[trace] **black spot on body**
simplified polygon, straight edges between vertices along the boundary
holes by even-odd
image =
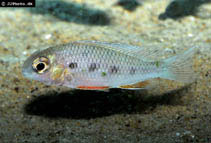
[[[116,73],[119,71],[119,68],[115,66],[110,66],[110,70],[109,70],[111,74]]]
[[[89,67],[89,72],[93,72],[99,68],[99,64],[93,63],[91,63]]]
[[[69,69],[70,68],[72,69],[77,68],[78,64],[77,66],[77,63],[70,63],[69,65]]]
[[[134,67],[131,67],[130,72],[131,75],[135,74],[136,70]]]

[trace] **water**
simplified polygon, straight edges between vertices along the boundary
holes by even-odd
[[[184,0],[171,1],[163,0],[138,1],[115,0],[111,1],[105,0],[66,0],[50,1],[36,1],[36,8],[0,8],[0,112],[0,142],[62,142],[163,142],[211,142],[210,130],[211,126],[210,122],[211,118],[211,48],[211,4],[209,0],[194,0],[196,1]],[[187,85],[175,82],[164,80],[159,80],[159,85],[150,91],[133,92],[118,90],[113,90],[109,92],[79,91],[73,91],[67,88],[50,87],[38,82],[25,79],[21,73],[21,67],[25,59],[33,52],[53,45],[66,43],[77,40],[94,40],[114,42],[120,42],[142,46],[148,46],[149,50],[155,48],[161,52],[160,57],[152,57],[155,58],[164,58],[174,55],[194,46],[198,46],[200,50],[196,55],[194,59],[194,69],[199,74],[197,82]]]

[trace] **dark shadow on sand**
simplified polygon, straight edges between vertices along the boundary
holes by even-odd
[[[159,17],[160,20],[164,20],[169,18],[177,20],[178,19],[185,17],[185,16],[194,15],[197,13],[198,7],[202,5],[202,4],[209,3],[211,2],[211,0],[175,0],[171,2],[167,7],[164,13],[160,14]]]
[[[37,0],[36,3],[36,7],[34,8],[30,8],[28,9],[31,13],[47,15],[53,16],[58,19],[64,21],[70,22],[74,22],[79,24],[96,25],[101,25],[101,26],[105,25],[109,25],[111,21],[109,17],[104,11],[83,5],[75,3],[62,1],[63,0],[54,0],[50,1],[46,0]]]
[[[146,93],[136,94],[132,92],[116,89],[111,90],[110,92],[88,91],[83,91],[77,90],[68,92],[51,94],[41,95],[32,100],[26,105],[24,109],[26,114],[33,115],[42,116],[50,118],[62,118],[83,119],[87,119],[107,116],[115,114],[131,114],[135,113],[146,114],[152,112],[157,106],[164,105],[172,105],[170,106],[178,105],[182,105],[182,101],[180,99],[183,95],[184,91],[188,90],[188,87],[183,87],[183,88],[171,91],[162,95],[146,95]]]
[[[136,0],[120,0],[115,4],[118,5],[129,11],[134,11],[137,7],[141,5],[141,3]]]

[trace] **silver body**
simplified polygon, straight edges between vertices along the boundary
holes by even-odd
[[[115,88],[129,85],[142,82],[154,78],[158,77],[187,83],[192,82],[195,78],[193,67],[193,56],[195,52],[195,47],[189,49],[182,54],[171,57],[170,58],[158,61],[151,61],[151,56],[156,56],[160,53],[150,53],[147,48],[116,43],[112,43],[96,41],[78,41],[67,44],[51,47],[42,51],[38,51],[31,55],[24,63],[22,72],[25,77],[43,82],[50,85],[55,85],[66,86],[71,88],[88,89],[101,89],[97,87]],[[34,63],[39,62],[40,59],[43,62],[47,62],[46,70],[39,73],[33,69]],[[87,87],[93,87],[91,88],[85,88]]]
[[[127,85],[132,84],[143,81],[147,79],[152,78],[159,77],[159,73],[163,72],[163,68],[157,67],[155,62],[145,62],[135,57],[107,48],[100,45],[90,45],[78,43],[76,44],[70,44],[65,46],[60,50],[56,52],[56,56],[59,64],[63,64],[67,69],[71,63],[77,63],[77,68],[69,69],[72,74],[72,80],[70,81],[65,79],[65,86],[71,87],[84,86],[102,86],[117,87],[121,85]],[[96,69],[89,70],[92,65],[96,65]]]

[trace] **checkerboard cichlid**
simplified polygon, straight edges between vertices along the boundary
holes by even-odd
[[[94,41],[78,41],[67,44],[53,47],[40,51],[38,51],[31,55],[24,63],[22,71],[23,75],[27,78],[40,81],[50,85],[66,86],[72,88],[92,90],[103,90],[111,88],[120,88],[137,89],[144,88],[146,85],[145,81],[155,78],[161,78],[179,81],[182,82],[192,82],[194,79],[194,72],[192,68],[193,62],[193,56],[197,48],[191,48],[183,53],[160,61],[153,61],[148,58],[150,54],[147,49],[142,47],[123,44]]]

